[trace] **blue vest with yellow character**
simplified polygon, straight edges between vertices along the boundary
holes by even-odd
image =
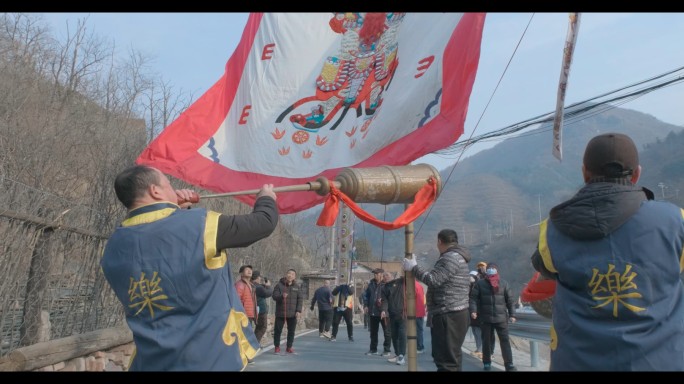
[[[183,210],[171,203],[154,203],[133,210],[108,240],[101,263],[105,276],[124,308],[128,325],[132,331],[136,348],[129,371],[239,371],[245,367],[248,359],[254,358],[259,346],[235,289],[225,250],[216,250],[216,241],[219,213],[201,209]]]
[[[639,209],[629,220],[607,236],[596,240],[578,241],[562,233],[547,220],[541,223],[539,249],[544,265],[548,270],[557,274],[556,292],[553,301],[551,337],[551,371],[684,371],[684,289],[678,272],[684,265],[684,239],[683,210],[672,205],[653,201],[644,201]]]

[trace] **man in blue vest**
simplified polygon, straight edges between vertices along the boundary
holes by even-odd
[[[684,263],[684,210],[668,202],[654,200],[654,195],[650,190],[636,185],[641,173],[636,145],[628,136],[618,133],[606,133],[592,138],[585,149],[582,171],[585,184],[572,198],[551,209],[548,219],[541,222],[538,247],[531,259],[534,268],[546,278],[556,280],[556,292],[553,298],[550,370],[556,371],[684,371],[684,288],[680,276]]]
[[[235,289],[226,249],[247,246],[270,235],[278,224],[278,211],[272,185],[266,183],[258,193],[252,213],[238,216],[229,216],[201,208],[189,209],[189,203],[178,204],[191,198],[194,192],[186,189],[174,190],[166,176],[156,168],[139,165],[123,171],[116,178],[114,187],[118,198],[128,210],[128,215],[108,240],[101,263],[104,275],[123,307],[128,325],[133,334],[136,350],[129,367],[129,371],[239,371],[256,355],[259,345]]]

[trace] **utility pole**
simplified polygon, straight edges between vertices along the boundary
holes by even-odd
[[[658,183],[658,186],[661,190],[661,195],[663,199],[664,197],[664,188],[665,184],[663,182],[659,182],[661,183]]]
[[[538,223],[540,224],[542,220],[541,209],[540,196],[542,195],[538,194],[538,205],[539,219]]]
[[[404,271],[404,278],[405,300],[407,320],[406,321],[406,357],[408,364],[408,372],[417,371],[417,337],[416,312],[416,304],[415,277],[412,271]],[[412,258],[414,249],[414,224],[411,222],[405,226],[405,258]],[[405,204],[405,210],[409,208],[409,204]]]
[[[332,272],[334,268],[335,254],[335,238],[336,226],[335,224],[331,227],[330,248],[330,252],[328,267],[329,272]]]

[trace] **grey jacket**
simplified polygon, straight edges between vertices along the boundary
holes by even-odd
[[[428,323],[434,315],[442,314],[467,309],[469,304],[469,293],[470,287],[468,262],[472,259],[469,251],[458,245],[451,247],[441,254],[431,271],[416,265],[412,270],[416,278],[428,286],[428,290],[426,296],[426,301],[428,312]]]

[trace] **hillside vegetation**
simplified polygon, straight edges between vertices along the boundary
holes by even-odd
[[[681,127],[665,123],[647,114],[623,108],[615,108],[599,114],[587,116],[564,128],[563,147],[563,162],[558,161],[551,153],[552,134],[547,124],[514,138],[507,138],[494,147],[466,158],[456,165],[451,178],[447,180],[451,168],[440,171],[444,188],[431,210],[415,221],[415,253],[419,255],[419,261],[430,265],[437,258],[436,235],[443,227],[457,230],[460,242],[472,250],[475,261],[496,261],[500,266],[504,277],[512,282],[517,293],[533,274],[529,260],[536,244],[539,218],[547,218],[549,209],[571,196],[583,185],[581,174],[581,162],[586,143],[595,135],[608,132],[621,132],[632,136],[640,151],[640,160],[643,170],[639,184],[652,190],[658,198],[667,200],[684,207],[684,132]],[[368,243],[372,251],[363,256],[376,260],[400,260],[404,253],[404,233],[402,229],[384,232],[370,225],[357,220],[355,228],[356,239]],[[391,221],[403,212],[403,205],[362,204],[364,208],[378,218]]]
[[[59,337],[121,323],[121,313],[112,313],[111,297],[99,267],[103,243],[127,213],[114,194],[113,181],[119,172],[131,165],[150,141],[192,102],[192,96],[176,88],[150,69],[151,59],[133,50],[125,57],[115,56],[114,42],[92,34],[85,18],[70,28],[67,36],[57,40],[38,14],[5,14],[0,14],[0,208],[0,265],[5,266],[0,273],[0,354],[18,343],[30,344],[26,324],[40,321],[40,310],[51,311],[52,337]],[[272,279],[283,276],[289,267],[304,271],[310,269],[310,251],[282,223],[271,237],[247,248],[231,250],[229,260],[235,275],[240,264],[250,263]],[[227,214],[245,214],[252,208],[232,199],[212,199],[199,205]],[[171,180],[176,188],[189,187],[180,180]]]

